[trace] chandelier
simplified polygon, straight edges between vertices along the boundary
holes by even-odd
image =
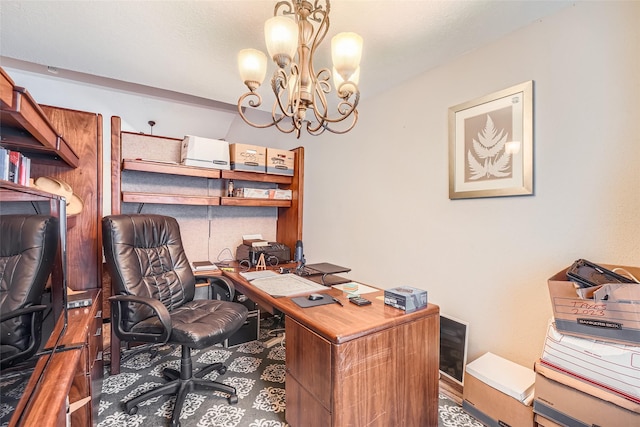
[[[245,107],[259,108],[262,103],[262,97],[257,91],[266,76],[267,60],[265,53],[255,49],[242,49],[238,55],[238,63],[241,79],[249,90],[238,99],[238,112],[246,123],[257,128],[266,128],[274,125],[284,133],[296,132],[297,138],[304,127],[310,135],[318,135],[327,130],[341,135],[354,127],[358,118],[357,106],[360,96],[358,85],[362,47],[362,38],[354,33],[340,33],[331,40],[333,69],[323,68],[316,73],[313,64],[316,51],[328,32],[330,0],[282,0],[275,5],[274,16],[266,21],[264,28],[266,45],[270,56],[277,66],[271,80],[271,85],[275,98],[271,113],[272,121],[264,124],[255,124],[245,116]],[[326,95],[331,92],[331,77],[334,84],[338,100],[334,111],[330,111]]]

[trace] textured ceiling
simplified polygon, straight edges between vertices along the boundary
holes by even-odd
[[[0,54],[5,61],[12,59],[117,80],[233,104],[245,90],[236,68],[236,54],[241,48],[254,47],[266,51],[263,39],[263,23],[273,12],[275,1],[266,0],[170,1],[19,1],[1,0],[0,5]],[[357,1],[335,0],[331,3],[331,26],[315,65],[317,69],[330,65],[329,58],[330,38],[338,32],[355,31],[365,38],[360,87],[363,99],[428,70],[570,5],[571,1],[483,1],[479,0],[421,1]]]

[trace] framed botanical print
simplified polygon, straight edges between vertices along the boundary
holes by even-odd
[[[533,81],[529,81],[449,108],[449,199],[455,199],[523,195],[533,195]]]

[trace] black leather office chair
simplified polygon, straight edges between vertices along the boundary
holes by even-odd
[[[217,300],[193,300],[196,281],[183,248],[178,223],[174,218],[158,215],[116,215],[103,218],[103,241],[107,267],[111,276],[114,295],[111,299],[111,327],[121,341],[177,344],[182,346],[181,371],[165,369],[164,376],[169,382],[125,403],[125,409],[130,414],[136,414],[138,404],[153,397],[176,393],[176,401],[171,423],[178,427],[181,410],[187,393],[196,388],[216,390],[229,394],[229,404],[237,403],[238,399],[234,388],[218,382],[205,380],[200,378],[215,369],[223,375],[227,368],[219,362],[200,370],[195,376],[192,369],[191,348],[200,349],[222,342],[242,326],[248,314],[247,308],[241,304]],[[233,299],[233,289],[229,290]]]
[[[40,347],[43,315],[47,306],[40,303],[49,276],[52,270],[57,252],[59,239],[58,220],[52,217],[37,215],[0,215],[0,368],[5,369],[25,361],[32,357]]]

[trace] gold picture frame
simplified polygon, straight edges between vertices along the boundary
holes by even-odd
[[[449,108],[449,199],[457,199],[525,195],[533,195],[533,81],[528,81],[517,85]]]

